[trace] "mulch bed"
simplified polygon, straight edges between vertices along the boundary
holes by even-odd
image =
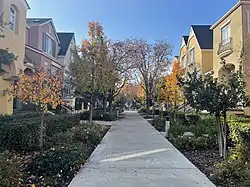
[[[186,158],[187,158],[202,172],[209,178],[211,178],[214,173],[215,169],[217,163],[219,163],[224,160],[223,159],[219,157],[219,153],[218,150],[214,150],[190,151],[180,150]],[[232,183],[234,182],[232,181],[228,182],[227,180],[226,184],[224,184],[217,187],[237,187],[237,185]]]

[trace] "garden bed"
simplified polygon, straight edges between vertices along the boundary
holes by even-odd
[[[102,139],[108,130],[110,126],[103,126],[95,124],[91,125],[79,123],[79,116],[59,117],[48,117],[46,119],[49,129],[46,134],[44,140],[44,150],[42,151],[37,150],[37,146],[33,148],[33,143],[37,141],[30,141],[22,135],[18,140],[18,144],[17,145],[13,139],[7,139],[10,138],[16,137],[18,131],[13,129],[23,130],[29,136],[34,135],[31,139],[36,137],[33,131],[35,130],[31,128],[32,133],[28,133],[27,123],[19,123],[23,120],[13,122],[8,118],[5,123],[0,129],[0,134],[7,132],[11,132],[11,135],[1,139],[1,141],[9,144],[10,145],[1,146],[0,159],[0,186],[12,187],[13,186],[25,186],[48,187],[46,186],[64,187],[68,186],[70,182],[84,164],[90,155]],[[18,124],[11,127],[11,123]],[[39,123],[39,121],[34,121],[33,119],[32,124],[36,122]],[[10,129],[6,126],[9,122]],[[21,147],[23,142],[26,147]],[[48,123],[51,120],[54,124]],[[74,124],[69,123],[73,121]]]
[[[248,155],[247,150],[250,150],[249,146],[245,145],[242,147],[235,146],[241,151],[239,153],[235,148],[230,152],[230,156],[224,161],[219,155],[218,147],[217,142],[217,130],[214,117],[206,115],[202,115],[197,118],[193,115],[191,115],[191,120],[187,121],[183,114],[177,114],[175,120],[173,120],[173,116],[170,116],[171,125],[169,132],[169,141],[189,159],[196,167],[202,171],[205,175],[219,187],[250,187],[250,165],[247,159]],[[238,121],[242,121],[246,123],[241,124],[237,122],[235,126],[237,130],[237,136],[241,136],[241,129],[246,131],[244,137],[249,139],[249,134],[247,137],[247,129],[250,129],[246,122],[250,122],[248,118],[237,118]],[[151,123],[157,130],[161,132],[165,130],[165,122],[163,118],[155,118]],[[243,156],[244,154],[247,155],[241,158],[242,159],[237,159],[238,155]],[[236,146],[237,142],[234,142]]]

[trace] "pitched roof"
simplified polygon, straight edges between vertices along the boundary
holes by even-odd
[[[187,45],[189,36],[183,36],[183,38],[185,42],[186,46]]]
[[[64,56],[66,53],[70,45],[70,43],[72,39],[73,37],[74,39],[74,33],[57,33],[57,34],[59,38],[60,43],[59,45],[61,48],[58,55],[60,56]]]
[[[34,24],[38,24],[39,25],[47,22],[52,20],[52,18],[27,18],[27,23],[30,24],[28,23],[32,24],[30,23]]]
[[[30,7],[27,1],[28,0],[24,0],[28,8],[29,10],[30,8]]]
[[[193,25],[191,26],[197,39],[201,49],[213,49],[213,32],[214,31],[210,30],[211,25]]]

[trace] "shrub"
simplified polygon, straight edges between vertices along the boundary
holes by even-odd
[[[217,145],[216,138],[212,137],[206,137],[204,136],[196,137],[180,136],[176,138],[172,138],[171,140],[175,146],[179,149],[190,151],[197,150],[203,150],[214,149]]]
[[[96,145],[101,141],[103,135],[108,129],[108,127],[107,126],[103,126],[94,124],[91,125],[87,124],[83,124],[83,125],[76,127],[73,131],[73,141],[85,143],[85,144]]]
[[[150,122],[158,131],[163,132],[165,131],[165,119],[160,117],[156,117]]]
[[[76,173],[74,168],[80,166],[84,164],[90,154],[91,154],[92,150],[89,146],[82,144],[77,145],[71,145],[70,147],[60,148],[51,149],[36,157],[32,161],[26,168],[24,171],[26,172],[26,180],[38,185],[43,182],[44,178],[50,178],[50,184],[46,183],[46,186],[59,186],[64,179],[72,179]]]
[[[15,154],[14,155],[8,152],[3,152],[5,153],[0,153],[0,186],[20,186],[20,185],[22,182],[21,177],[22,179],[22,174],[19,169],[21,163],[19,162]]]
[[[35,112],[35,113],[18,114],[12,115],[8,115],[0,116],[0,125],[2,125],[6,123],[14,122],[19,121],[29,120],[31,118],[40,118],[39,114]]]
[[[232,181],[237,184],[243,184],[238,186],[240,186],[245,187],[249,185],[250,177],[250,139],[249,141],[250,125],[249,120],[246,118],[235,118],[230,120],[230,137],[232,141],[234,146],[230,149],[228,158],[218,165],[216,169],[215,175],[213,176],[213,180],[218,184],[226,184],[232,182]]]
[[[98,110],[94,110],[96,111],[93,111],[93,120],[104,121],[113,121],[117,119],[117,115],[115,111],[103,113],[103,111]],[[88,111],[84,112],[82,112],[81,115],[81,120],[89,120],[90,112]]]
[[[25,151],[29,151],[38,149],[38,129],[39,131],[40,120],[22,120],[24,121],[17,122],[13,122],[7,123],[1,126],[0,127],[0,150],[6,150]],[[73,127],[74,126],[79,124],[79,116],[47,116],[45,120],[46,128],[46,136],[52,136],[58,133],[64,132]]]

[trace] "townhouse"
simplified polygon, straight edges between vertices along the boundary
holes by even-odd
[[[7,94],[3,94],[4,90],[9,87],[10,83],[18,78],[19,71],[24,69],[25,47],[26,24],[26,20],[27,12],[30,8],[26,0],[0,0],[0,14],[4,13],[3,14],[3,22],[10,24],[5,24],[4,28],[0,34],[5,36],[0,38],[0,49],[4,49],[8,48],[10,52],[11,52],[17,56],[17,59],[9,65],[5,65],[1,62],[1,68],[5,71],[0,74],[0,114],[6,114],[11,115],[13,112],[13,100],[11,96]]]
[[[181,45],[179,59],[183,67],[187,71],[191,71],[195,68],[199,71],[202,76],[203,76],[207,73],[213,70],[213,33],[210,29],[211,25],[193,25],[190,27],[190,31],[188,36],[182,36],[181,40]]]
[[[222,82],[225,81],[230,73],[239,70],[240,66],[243,68],[243,77],[246,83],[246,93],[250,96],[250,53],[249,49],[250,43],[250,0],[239,0],[234,6],[215,23],[211,27],[214,36],[213,39],[214,47],[213,56],[213,64],[214,78],[218,78],[218,80]],[[248,107],[244,109],[246,114],[250,114],[250,110]]]
[[[75,37],[74,33],[59,32],[57,34],[59,38],[60,43],[59,45],[61,49],[60,50],[58,55],[58,59],[61,65],[62,64],[64,67],[64,83],[63,90],[62,94],[64,102],[71,107],[75,109],[76,103],[77,102],[76,99],[75,94],[74,96],[75,89],[72,84],[72,78],[70,70],[70,64],[74,59],[74,50],[76,50],[76,44]]]
[[[62,74],[63,76],[63,81],[62,98],[66,104],[68,106],[72,109],[75,109],[75,103],[74,90],[71,85],[70,78],[70,71],[69,66],[72,61],[74,57],[73,52],[76,48],[75,38],[74,33],[66,33],[62,32],[58,33],[55,28],[52,18],[28,18],[26,26],[26,43],[25,48],[24,71],[25,74],[31,74],[37,70],[41,70],[43,69],[46,73],[59,75]],[[14,101],[14,109],[19,109],[31,110],[35,107],[31,105],[23,105],[16,98]]]

